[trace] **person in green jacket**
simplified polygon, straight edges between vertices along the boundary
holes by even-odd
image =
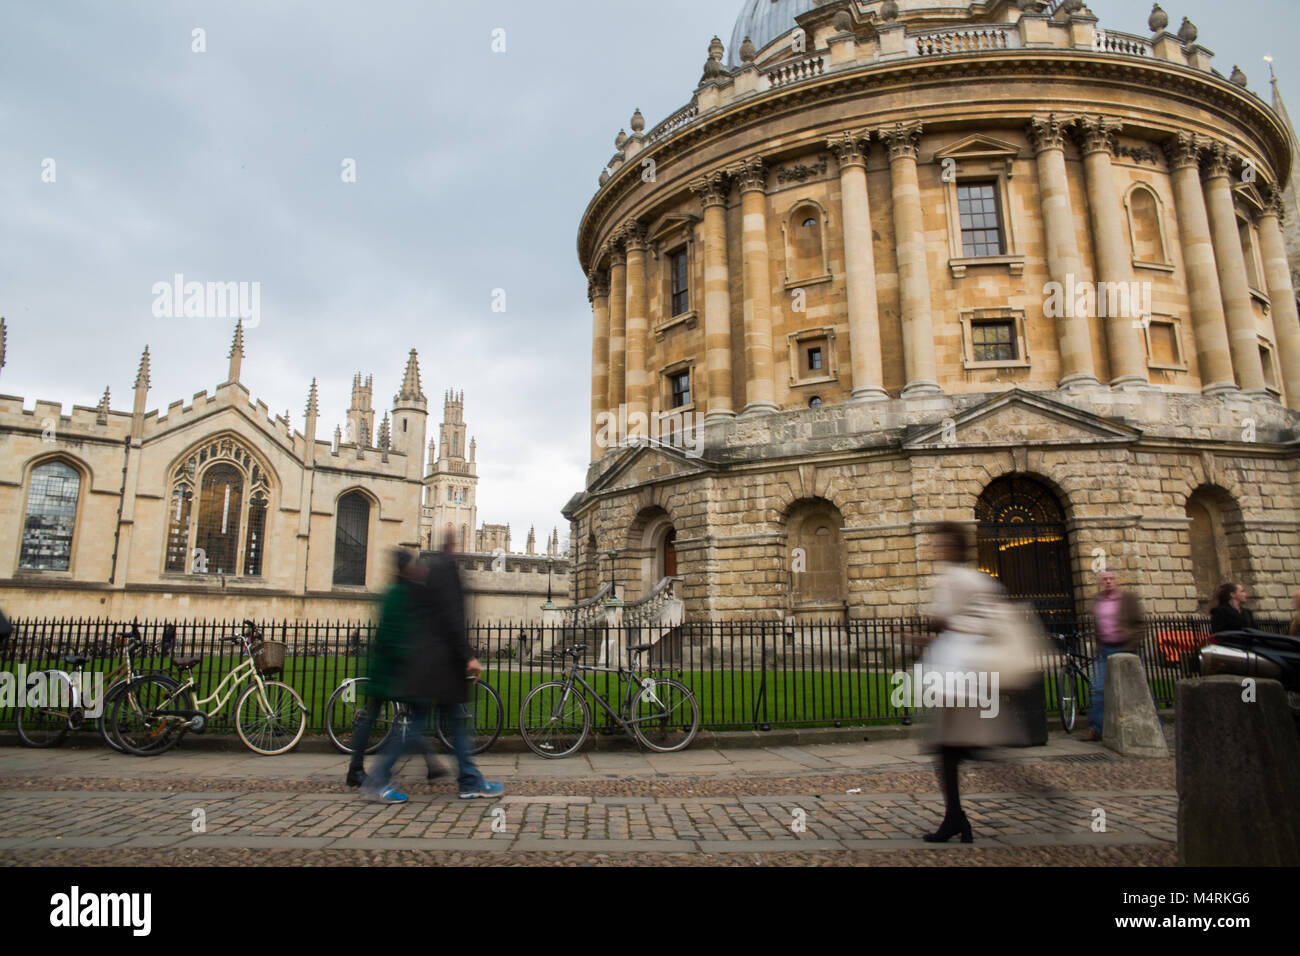
[[[347,786],[361,787],[365,778],[364,757],[373,727],[383,706],[397,699],[397,685],[412,652],[412,646],[418,632],[417,599],[425,572],[408,550],[396,550],[394,554],[396,573],[394,582],[381,600],[380,621],[371,655],[368,680],[359,684],[359,690],[368,697],[367,707],[358,714],[354,730],[351,759],[347,775]],[[412,737],[411,745],[422,752],[426,763],[428,780],[434,780],[443,775],[424,734]]]

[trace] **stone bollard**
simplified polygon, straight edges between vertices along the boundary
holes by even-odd
[[[1178,864],[1186,866],[1299,866],[1300,856],[1300,743],[1284,690],[1278,681],[1256,679],[1251,700],[1245,678],[1222,674],[1212,677],[1179,681],[1176,691],[1176,729],[1178,812]]]
[[[1121,755],[1148,758],[1168,757],[1168,749],[1142,663],[1137,654],[1122,653],[1111,656],[1106,662],[1104,693],[1103,745]]]

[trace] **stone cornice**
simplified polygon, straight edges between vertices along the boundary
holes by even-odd
[[[1176,104],[1181,99],[1187,106],[1214,109],[1233,121],[1243,136],[1251,135],[1268,163],[1283,179],[1289,172],[1291,160],[1288,133],[1265,101],[1220,77],[1163,60],[1098,57],[1084,50],[1020,49],[984,53],[977,56],[899,60],[834,71],[813,80],[750,97],[699,118],[639,154],[642,159],[654,157],[662,176],[672,163],[697,152],[701,146],[773,114],[795,112],[820,103],[859,102],[914,85],[948,81],[970,87],[970,80],[981,80],[983,89],[993,82],[1031,82],[1042,77],[1117,90],[1164,94],[1172,101],[1163,112],[1149,108],[1150,121],[1128,124],[1176,134]],[[609,235],[605,217],[643,185],[635,165],[626,165],[597,193],[583,214],[578,237],[579,260],[586,266],[594,252],[597,230]],[[1079,102],[1079,107],[1093,112],[1108,111],[1106,96]],[[947,118],[943,113],[923,117],[935,124]]]

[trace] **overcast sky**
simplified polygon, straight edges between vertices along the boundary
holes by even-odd
[[[374,374],[377,413],[392,404],[410,348],[417,347],[435,429],[445,388],[464,389],[469,431],[479,439],[479,522],[511,522],[519,550],[532,523],[542,543],[568,498],[583,487],[588,450],[591,315],[575,253],[576,228],[618,132],[638,106],[651,126],[689,100],[714,33],[728,41],[742,0],[428,0],[192,2],[5,0],[0,17],[0,314],[8,319],[8,364],[0,373],[1,393],[93,406],[110,385],[115,409],[129,410],[139,354],[147,343],[154,361],[149,407],[159,409],[223,382],[233,323],[218,319],[155,318],[153,286],[180,272],[187,280],[260,282],[260,325],[248,332],[242,382],[300,430],[309,382],[319,379],[323,440],[343,420],[354,372]],[[1300,117],[1300,4],[1293,0],[1177,0],[1165,4],[1174,28],[1190,15],[1225,75],[1239,62],[1257,93],[1269,95],[1264,54],[1272,53],[1292,114]],[[1103,26],[1144,35],[1150,5],[1144,0],[1094,0]],[[356,161],[356,183],[341,181],[344,160]],[[56,181],[42,182],[42,161],[53,158]],[[192,51],[194,29],[205,31],[206,53]],[[505,29],[505,53],[492,52],[495,29]],[[505,290],[505,313],[492,311],[496,289]]]

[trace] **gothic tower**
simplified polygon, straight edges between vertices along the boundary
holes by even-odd
[[[428,474],[424,477],[425,497],[421,518],[421,539],[423,546],[433,551],[440,546],[444,527],[450,525],[455,529],[458,549],[462,552],[472,552],[476,546],[477,508],[476,501],[477,481],[474,440],[469,440],[467,449],[463,392],[448,391],[444,396],[444,412],[436,458],[431,453]]]
[[[360,448],[372,448],[375,415],[373,407],[373,376],[367,376],[363,383],[360,373],[354,376],[352,391],[352,402],[347,414],[348,425],[343,441],[350,444],[354,443]]]

